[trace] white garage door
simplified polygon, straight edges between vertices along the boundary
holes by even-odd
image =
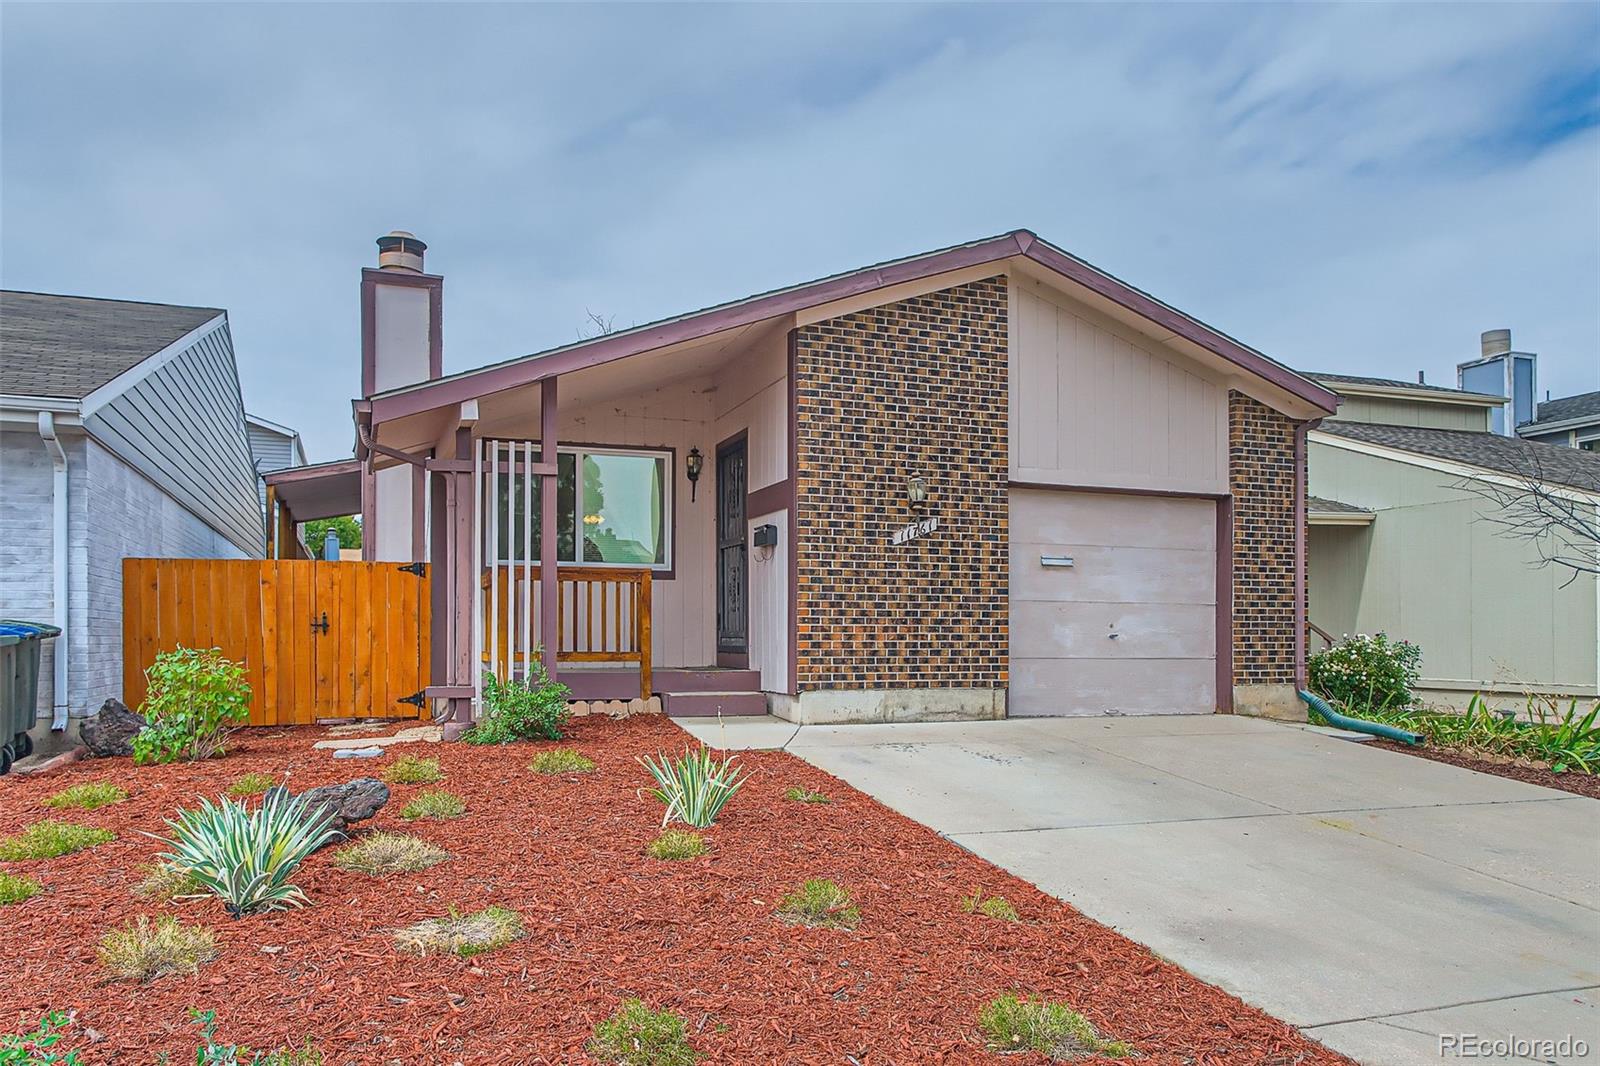
[[[1216,518],[1214,501],[1014,488],[1010,495],[1011,562],[1010,713],[1015,716],[1210,713],[1216,709]]]

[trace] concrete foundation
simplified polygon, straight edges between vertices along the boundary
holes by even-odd
[[[798,695],[769,694],[769,709],[774,716],[798,724],[842,724],[1002,720],[1006,713],[1006,688],[981,689],[951,688],[946,689],[818,690],[804,692]]]
[[[1291,684],[1235,685],[1233,710],[1235,714],[1292,722],[1308,722],[1307,706],[1299,699],[1296,687]]]

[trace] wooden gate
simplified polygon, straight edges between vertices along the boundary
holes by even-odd
[[[428,685],[429,578],[398,563],[285,560],[129,559],[123,564],[123,699],[133,708],[143,701],[146,685],[144,673],[158,653],[179,647],[216,648],[246,667],[252,691],[250,725],[308,724],[318,719],[416,717],[423,707],[405,701]]]

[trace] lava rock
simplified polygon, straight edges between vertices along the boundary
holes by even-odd
[[[82,721],[79,727],[80,737],[92,756],[101,757],[132,756],[132,738],[146,727],[146,720],[114,698],[105,701],[97,714]]]
[[[343,838],[352,823],[372,818],[390,799],[390,789],[385,783],[375,778],[365,777],[341,783],[315,787],[299,795],[306,802],[307,818],[312,817],[320,807],[333,816],[332,826]],[[268,794],[287,791],[281,786],[275,786]]]

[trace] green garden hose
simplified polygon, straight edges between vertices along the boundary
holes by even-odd
[[[1333,727],[1367,734],[1413,746],[1421,744],[1424,739],[1422,735],[1384,724],[1348,717],[1336,711],[1322,698],[1308,691],[1300,690],[1298,694],[1305,702]]]

